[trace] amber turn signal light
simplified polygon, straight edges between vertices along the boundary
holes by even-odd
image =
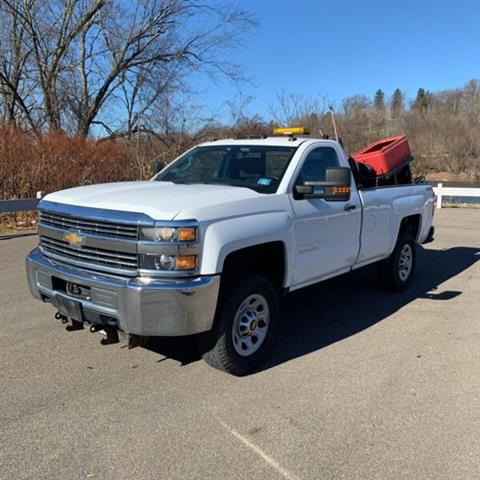
[[[187,241],[196,241],[197,237],[197,231],[195,227],[179,227],[177,235],[178,241],[184,242]]]
[[[336,194],[349,194],[351,190],[350,187],[346,186],[344,187],[333,187],[333,193]]]
[[[194,270],[196,269],[197,257],[196,255],[177,255],[175,261],[175,269],[178,270]]]

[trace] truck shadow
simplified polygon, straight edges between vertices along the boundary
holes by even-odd
[[[257,369],[254,373],[268,369],[310,353],[358,333],[383,320],[414,300],[420,298],[438,301],[449,301],[463,292],[439,289],[439,285],[464,271],[480,259],[480,247],[456,247],[444,250],[417,248],[417,268],[411,284],[405,292],[397,293],[386,292],[379,288],[375,268],[370,266],[303,289],[292,293],[281,301],[281,326],[278,340],[275,348],[266,362]],[[145,347],[164,356],[158,363],[167,358],[173,359],[185,365],[201,359],[194,337],[150,339]]]
[[[462,291],[443,290],[439,285],[464,271],[480,259],[480,247],[456,247],[444,250],[436,250],[417,247],[417,265],[414,278],[406,291],[399,293],[390,293],[379,288],[375,267],[369,266],[313,286],[292,293],[282,301],[282,329],[275,350],[266,363],[257,370],[264,370],[317,350],[360,332],[383,320],[414,300],[420,298],[437,301],[447,301],[463,293]]]

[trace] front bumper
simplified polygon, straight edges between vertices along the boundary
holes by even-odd
[[[56,304],[56,293],[81,302],[84,319],[92,323],[114,325],[124,332],[144,336],[175,336],[195,334],[207,331],[212,328],[217,301],[220,281],[220,276],[208,276],[186,279],[121,278],[73,268],[54,261],[44,256],[38,249],[34,249],[26,258],[28,282],[31,293],[35,298]],[[80,298],[70,294],[62,287],[67,281],[90,288],[88,298]]]

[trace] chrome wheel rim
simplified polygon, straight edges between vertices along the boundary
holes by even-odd
[[[412,269],[413,263],[413,252],[412,248],[410,244],[405,244],[402,248],[400,253],[399,262],[399,276],[402,281],[406,281],[410,275]]]
[[[252,294],[243,301],[236,313],[233,324],[232,335],[233,345],[236,352],[240,355],[246,357],[251,355],[258,351],[265,339],[267,334],[270,321],[270,313],[268,303],[265,297],[259,294]]]

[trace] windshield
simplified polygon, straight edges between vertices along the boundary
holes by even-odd
[[[186,154],[173,164],[157,175],[153,180],[172,182],[178,184],[216,184],[250,188],[260,193],[271,193],[275,192],[297,147],[290,147],[226,145],[227,146],[216,146],[198,147]]]

